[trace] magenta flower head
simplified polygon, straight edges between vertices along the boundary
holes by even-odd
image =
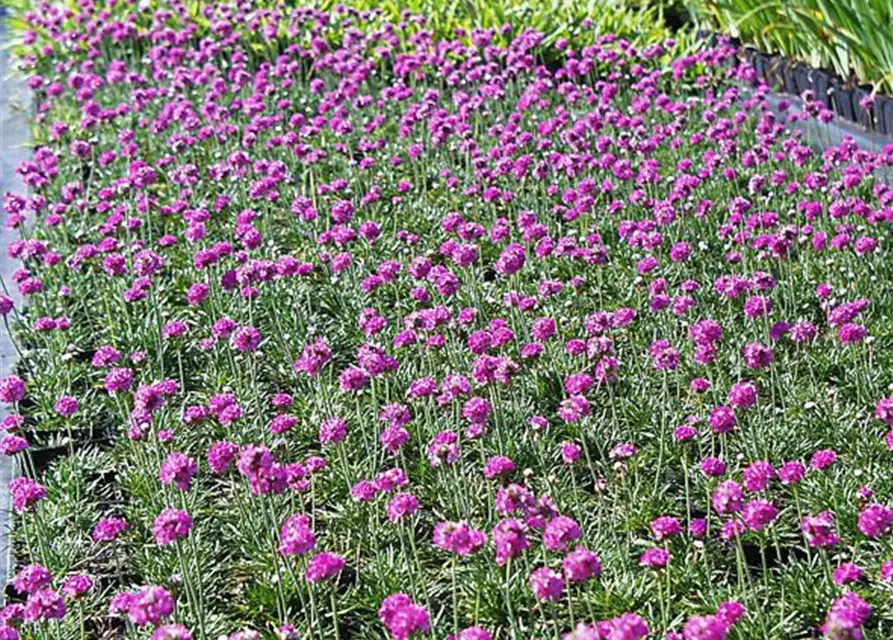
[[[893,582],[893,559],[888,559],[882,563],[878,576],[878,580],[882,582],[889,583]]]
[[[41,621],[56,620],[60,620],[65,617],[66,611],[66,606],[63,596],[54,590],[44,588],[29,595],[25,603],[24,610],[24,621],[34,623]]]
[[[714,433],[722,434],[731,432],[735,429],[737,422],[734,412],[730,407],[721,405],[714,408],[709,417],[708,422]]]
[[[831,640],[861,640],[863,636],[862,628],[871,616],[872,610],[869,604],[853,591],[848,591],[833,602],[821,630],[825,637]]]
[[[736,624],[743,618],[746,613],[745,607],[737,601],[731,600],[720,604],[716,612],[716,617],[723,621],[726,627],[730,628]]]
[[[164,546],[169,545],[187,536],[191,530],[193,525],[193,521],[190,515],[185,511],[173,508],[166,508],[156,517],[153,526],[153,534],[157,543]]]
[[[711,382],[707,379],[702,377],[698,377],[691,380],[690,387],[691,390],[697,393],[706,393],[712,386]]]
[[[752,369],[757,370],[766,368],[773,362],[774,358],[773,350],[768,346],[754,342],[746,345],[742,352],[743,357],[747,366]]]
[[[230,341],[233,348],[241,352],[248,352],[255,351],[260,344],[262,338],[260,333],[255,327],[249,326],[240,326],[234,331],[230,337]]]
[[[519,555],[529,547],[529,541],[527,537],[527,527],[520,521],[516,519],[504,519],[497,524],[492,533],[493,538],[496,549],[496,560],[498,565],[502,566],[511,558]]]
[[[498,455],[488,459],[485,465],[484,474],[486,478],[490,479],[511,474],[516,468],[515,464],[509,457]]]
[[[705,537],[707,532],[707,520],[702,518],[697,518],[690,521],[688,529],[689,533],[693,538],[700,539]]]
[[[813,547],[817,548],[821,548],[833,546],[839,543],[840,539],[836,532],[833,512],[826,511],[813,516],[808,516],[804,517],[801,525],[802,532],[806,535],[808,544]]]
[[[74,397],[65,395],[60,397],[56,402],[54,406],[55,410],[61,415],[65,417],[69,417],[78,411],[79,405],[78,400]]]
[[[613,461],[625,461],[635,456],[638,451],[637,447],[633,443],[623,442],[614,446],[609,452],[609,458]]]
[[[559,515],[549,521],[543,534],[543,543],[546,548],[552,551],[565,551],[568,547],[570,543],[578,539],[582,533],[579,524],[573,519],[567,516]]]
[[[173,623],[160,626],[156,629],[151,637],[151,640],[192,640],[193,636],[190,630],[182,624]]]
[[[314,533],[311,528],[309,517],[303,514],[299,514],[288,518],[282,526],[280,532],[280,542],[279,551],[284,556],[299,555],[303,555],[312,550],[316,544],[316,538]]]
[[[165,619],[173,614],[175,607],[175,600],[167,590],[161,586],[149,585],[136,592],[123,592],[113,597],[110,609],[112,613],[125,613],[136,627],[144,627],[148,625],[159,626]]]
[[[319,432],[319,439],[321,444],[325,446],[342,442],[347,437],[347,425],[346,421],[339,417],[326,418],[320,425]]]
[[[120,391],[125,391],[131,388],[133,381],[133,373],[130,368],[117,367],[111,369],[105,377],[104,382],[104,386],[107,392],[112,393]]]
[[[492,636],[488,630],[481,626],[475,626],[473,627],[469,627],[460,631],[458,635],[452,635],[447,637],[447,640],[492,640]]]
[[[600,631],[603,637],[609,640],[617,639],[620,640],[643,640],[650,632],[649,628],[645,620],[637,614],[631,613],[626,613],[622,615],[607,621],[599,625]]]
[[[13,455],[29,448],[29,443],[27,438],[20,436],[11,434],[7,434],[0,442],[0,452],[4,455]]]
[[[345,566],[345,560],[339,555],[328,552],[321,552],[312,557],[308,563],[305,572],[305,578],[308,583],[317,583],[325,580],[329,580],[336,577]]]
[[[728,404],[734,408],[746,409],[751,407],[757,402],[757,388],[753,383],[747,382],[739,382],[732,386],[728,395]]]
[[[673,436],[674,441],[678,443],[683,443],[691,441],[698,435],[698,429],[690,424],[682,425],[674,429]]]
[[[0,379],[0,401],[6,404],[10,404],[21,401],[25,395],[25,382],[18,376],[13,375]]]
[[[850,345],[862,342],[868,334],[867,328],[863,325],[851,322],[846,322],[838,328],[838,336],[839,340],[842,345]]]
[[[830,449],[815,451],[810,460],[810,467],[815,470],[825,470],[834,464],[837,460],[837,453]]]
[[[379,610],[379,619],[395,640],[406,640],[414,635],[421,634],[426,634],[430,632],[430,617],[428,611],[423,607],[415,603],[406,593],[395,593],[384,599]]]
[[[77,599],[93,589],[94,583],[93,579],[89,576],[85,574],[74,574],[65,579],[62,588],[63,595],[70,599]]]
[[[239,451],[239,447],[235,443],[227,441],[218,441],[210,446],[207,457],[208,464],[214,474],[221,474],[227,471],[231,466],[235,458]]]
[[[880,538],[888,532],[893,522],[893,509],[881,504],[874,503],[866,506],[860,513],[858,519],[858,528],[864,535],[870,538]]]
[[[743,490],[740,484],[733,480],[725,480],[719,484],[711,496],[711,503],[715,511],[720,515],[726,515],[739,512],[742,507]]]
[[[833,582],[838,586],[842,587],[848,584],[862,580],[865,576],[865,572],[857,565],[851,562],[847,562],[838,566],[833,573]]]
[[[300,358],[294,362],[294,368],[296,372],[302,372],[312,377],[317,376],[325,365],[332,359],[332,353],[327,341],[323,338],[318,338],[313,342],[305,346]]]
[[[542,567],[533,571],[529,579],[531,589],[536,599],[542,601],[547,601],[558,600],[563,595],[564,587],[564,581],[560,575],[555,571],[547,567]]]
[[[388,503],[387,508],[387,515],[390,522],[395,523],[400,521],[416,512],[420,506],[418,498],[411,493],[407,492],[401,492],[396,494]]]
[[[745,490],[752,493],[760,492],[767,488],[771,479],[775,478],[775,469],[771,464],[765,461],[755,461],[746,468],[742,474],[742,479]]]
[[[893,397],[887,397],[877,402],[875,409],[875,417],[883,422],[888,426],[893,427]]]
[[[526,261],[526,252],[524,247],[519,244],[509,244],[494,264],[494,268],[498,274],[505,276],[509,276],[517,272],[522,269]]]
[[[51,584],[53,579],[49,570],[41,565],[34,564],[23,567],[16,575],[13,580],[13,588],[20,594],[31,594]]]
[[[20,640],[20,635],[16,628],[4,623],[0,623],[0,640]]]
[[[567,441],[561,444],[561,452],[562,460],[565,465],[572,465],[580,460],[582,452],[582,448],[576,443]]]
[[[192,479],[198,472],[198,466],[195,460],[179,452],[174,451],[168,454],[161,467],[159,478],[163,485],[173,485],[177,488],[183,491],[189,490]]]
[[[477,397],[473,397],[466,401],[463,407],[462,412],[463,417],[469,422],[479,424],[486,423],[492,411],[492,409],[489,401],[483,398]]]
[[[569,553],[562,562],[562,568],[565,576],[569,581],[580,583],[588,581],[591,577],[600,577],[602,570],[601,561],[596,554],[582,546],[578,546],[575,550]]]
[[[753,531],[761,531],[776,519],[778,512],[777,508],[769,501],[761,499],[756,499],[745,504],[741,516],[742,520],[747,527]]]
[[[653,534],[656,541],[661,541],[681,534],[682,530],[680,522],[675,518],[671,516],[662,516],[652,521],[650,526]]]
[[[710,477],[720,477],[725,475],[727,468],[725,462],[716,457],[710,456],[701,461],[700,468],[704,474]]]
[[[93,540],[97,542],[106,542],[115,540],[128,527],[128,523],[123,518],[107,518],[100,521],[93,529],[92,536]]]
[[[378,491],[374,482],[367,480],[360,480],[353,485],[350,490],[350,494],[353,499],[358,502],[371,502],[375,497]]]
[[[487,537],[483,531],[472,529],[466,522],[450,522],[444,521],[435,526],[433,537],[433,545],[441,549],[462,556],[470,556],[486,543]]]
[[[458,445],[458,435],[452,431],[443,431],[436,434],[428,448],[428,460],[432,467],[436,467],[445,464],[450,464],[454,463],[459,459],[460,453]]]
[[[787,485],[792,485],[798,483],[805,476],[805,467],[800,461],[790,461],[785,463],[778,469],[777,473],[778,477],[782,484]]]
[[[683,631],[683,636],[684,640],[725,640],[728,630],[726,624],[717,616],[712,615],[708,616],[693,616],[687,621]]]
[[[47,493],[45,488],[37,482],[25,477],[19,477],[12,480],[8,486],[13,498],[13,505],[15,512],[20,514],[26,512],[30,507],[44,499]]]
[[[653,569],[661,569],[666,567],[671,557],[668,551],[659,547],[652,547],[643,552],[640,557],[639,564],[641,566]]]

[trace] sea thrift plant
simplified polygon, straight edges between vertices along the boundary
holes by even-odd
[[[2,447],[19,471],[9,484],[15,568],[0,621],[0,638],[132,637],[180,640],[330,638],[577,639],[890,638],[893,417],[890,263],[893,145],[861,149],[851,137],[832,145],[828,122],[838,91],[780,105],[753,69],[766,61],[726,40],[627,26],[621,6],[545,10],[541,3],[414,14],[401,2],[373,9],[371,3],[85,2],[56,4],[36,0],[11,8],[16,73],[31,94],[29,156],[14,169],[21,188],[2,196],[7,256],[14,264],[0,297],[0,318],[19,359],[0,384]]]

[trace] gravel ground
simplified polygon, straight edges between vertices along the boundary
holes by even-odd
[[[24,187],[15,172],[16,165],[27,157],[27,144],[29,133],[26,123],[26,110],[27,90],[21,77],[13,77],[8,50],[0,50],[0,195],[10,191],[22,193]],[[12,523],[9,496],[7,486],[13,474],[10,458],[0,455],[0,579],[4,585],[9,576],[11,554],[8,534]],[[0,275],[5,283],[11,283],[11,275],[16,266],[7,255],[7,247],[14,236],[4,228],[0,228]],[[0,377],[11,375],[15,360],[15,350],[4,330],[0,336]],[[4,16],[0,8],[0,42],[5,41]],[[0,603],[5,602],[5,592],[0,588]],[[6,412],[0,408],[0,418]],[[4,220],[6,214],[0,214]]]

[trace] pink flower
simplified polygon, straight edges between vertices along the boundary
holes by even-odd
[[[581,534],[580,526],[575,520],[567,516],[557,516],[547,523],[543,536],[543,543],[546,548],[552,551],[565,551],[570,543],[578,539]]]
[[[639,565],[642,566],[653,569],[660,569],[666,567],[671,557],[668,551],[659,547],[652,547],[654,548],[647,549],[640,557]]]
[[[261,340],[261,334],[256,328],[249,326],[240,326],[231,334],[230,341],[234,349],[243,352],[247,352],[256,350],[260,344]]]
[[[530,576],[529,583],[536,599],[543,601],[554,600],[561,598],[564,590],[564,581],[558,573],[547,567],[541,567],[533,572]]]
[[[284,556],[299,555],[304,555],[315,547],[316,543],[316,538],[310,526],[310,519],[306,515],[298,514],[287,519],[280,529],[280,544],[279,548],[280,554]]]
[[[93,580],[90,576],[83,574],[75,574],[68,577],[63,583],[62,592],[67,598],[74,599],[78,598],[92,590],[94,584]]]
[[[860,513],[858,519],[858,528],[864,535],[870,538],[880,538],[888,532],[893,524],[893,509],[881,504],[874,503],[866,506]]]
[[[584,582],[593,577],[600,577],[602,570],[601,564],[597,555],[584,547],[580,546],[567,555],[562,562],[562,567],[566,578],[572,582]]]
[[[395,495],[389,502],[387,506],[387,515],[390,522],[394,523],[402,520],[416,512],[420,506],[420,502],[413,494],[406,492],[402,492]]]
[[[496,549],[496,560],[498,565],[502,566],[507,562],[509,558],[517,556],[529,547],[529,542],[526,535],[527,531],[527,527],[521,522],[515,519],[504,519],[497,524],[492,533],[494,542]]]
[[[62,416],[69,417],[78,411],[79,405],[78,400],[74,397],[65,395],[60,397],[56,402],[54,406],[55,410]]]
[[[165,485],[173,485],[183,491],[189,490],[192,479],[198,472],[198,466],[195,460],[179,452],[170,452],[162,464],[159,476],[161,482]]]
[[[379,619],[395,640],[406,640],[415,634],[425,634],[430,632],[430,620],[428,611],[423,607],[414,603],[410,597],[403,593],[396,593],[385,598],[379,610]]]
[[[687,621],[683,631],[683,636],[684,640],[725,640],[728,630],[726,625],[718,616],[693,616]]]
[[[24,609],[24,620],[32,623],[40,621],[57,620],[61,620],[66,615],[66,607],[64,599],[62,595],[51,589],[41,589],[29,595],[26,601]]]
[[[320,424],[319,433],[319,439],[321,444],[325,446],[342,442],[347,435],[347,422],[338,417],[332,417],[325,420]]]
[[[166,618],[173,614],[175,607],[175,601],[168,591],[162,587],[153,585],[144,587],[138,592],[124,592],[117,595],[112,599],[111,608],[112,613],[126,613],[135,626],[142,627],[149,625],[158,626]]]
[[[25,382],[18,376],[12,375],[0,380],[0,401],[6,404],[10,404],[21,401],[25,395]]]
[[[327,552],[321,552],[312,557],[308,563],[305,572],[305,578],[308,583],[315,583],[332,579],[338,575],[345,565],[344,559],[340,556],[336,554]]]
[[[106,542],[114,540],[128,527],[128,523],[124,519],[118,518],[107,518],[100,521],[94,528],[92,534],[93,540],[99,542]]]
[[[153,534],[158,545],[169,545],[188,535],[191,530],[193,525],[193,521],[189,514],[185,511],[173,508],[166,508],[156,517],[153,526]]]
[[[473,529],[465,522],[441,522],[435,528],[433,536],[433,544],[440,549],[454,553],[461,556],[470,556],[483,546],[487,540],[486,534],[482,531]]]
[[[12,582],[14,589],[20,594],[31,594],[51,584],[53,579],[51,574],[47,568],[41,565],[33,564],[24,567],[18,571]]]
[[[651,529],[654,536],[655,540],[659,542],[668,538],[679,535],[682,531],[681,525],[676,518],[669,516],[663,516],[656,519],[651,522]]]

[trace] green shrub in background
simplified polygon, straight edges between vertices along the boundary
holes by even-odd
[[[577,2],[566,0],[458,0],[453,3],[445,3],[439,0],[355,0],[342,4],[362,10],[380,9],[385,18],[396,21],[405,12],[426,17],[430,28],[438,36],[451,37],[457,28],[498,28],[508,23],[516,28],[531,28],[545,34],[545,44],[550,44],[564,37],[575,47],[590,45],[597,34],[614,33],[637,44],[649,44],[663,40],[674,35],[663,18],[663,6],[656,3],[615,0],[583,0]],[[310,4],[328,11],[340,2],[336,0],[321,0]]]
[[[893,2],[889,0],[694,0],[689,6],[693,13],[712,22],[720,30],[767,51],[802,60],[816,66],[831,68],[844,78],[872,84],[877,92],[893,93]]]

